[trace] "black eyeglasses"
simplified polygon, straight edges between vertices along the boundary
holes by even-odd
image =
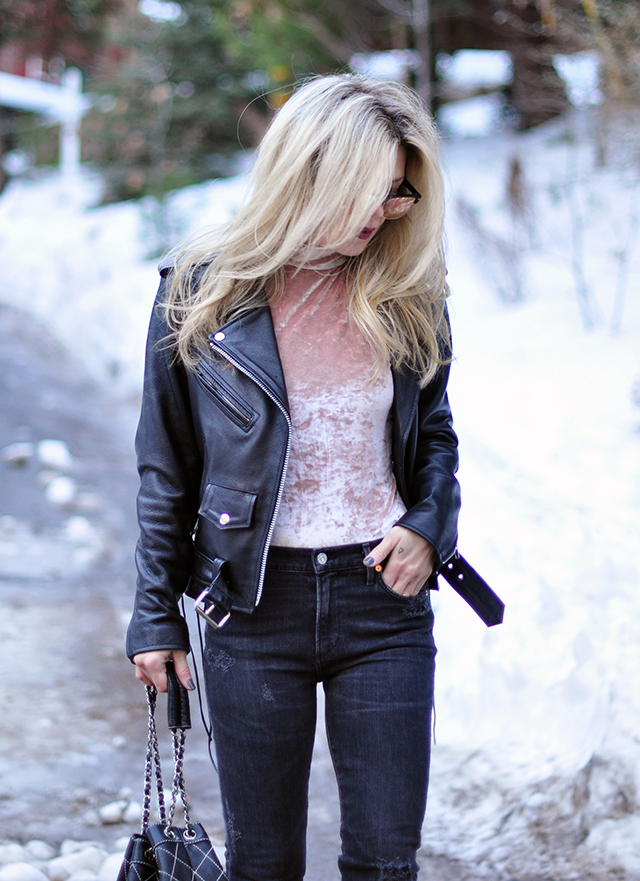
[[[405,215],[411,208],[415,204],[422,198],[420,193],[413,187],[409,181],[405,178],[398,188],[399,192],[389,196],[383,200],[382,204],[383,208],[383,216],[387,219],[397,219]],[[403,188],[409,193],[400,192]]]

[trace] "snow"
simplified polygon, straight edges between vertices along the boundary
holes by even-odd
[[[460,439],[463,498],[459,549],[507,602],[504,625],[488,629],[446,584],[434,598],[438,647],[436,747],[424,840],[428,850],[475,863],[479,871],[494,878],[540,875],[557,879],[598,871],[640,878],[636,846],[640,822],[640,694],[635,684],[640,666],[640,344],[640,185],[631,127],[620,126],[607,137],[609,165],[597,165],[604,130],[594,108],[526,133],[505,133],[444,144],[449,196],[448,230],[452,320],[456,360],[452,367],[451,399]],[[95,207],[96,181],[86,177],[72,189],[53,176],[13,182],[0,201],[0,249],[4,282],[0,298],[43,319],[92,373],[124,397],[139,394],[144,336],[158,277],[149,251],[158,249],[158,224],[150,224],[150,203]],[[242,202],[246,177],[192,187],[169,198],[165,226],[180,236],[206,223],[219,223]],[[520,214],[510,211],[506,184],[516,156],[522,169]]]
[[[599,54],[594,51],[584,51],[568,55],[555,55],[553,59],[554,67],[564,82],[570,102],[577,107],[600,104],[604,98],[600,88],[600,61]]]
[[[440,107],[437,117],[438,125],[443,133],[455,138],[484,137],[503,128],[503,118],[506,102],[503,95],[495,93],[488,95],[484,95],[444,104]]]
[[[355,53],[349,60],[350,67],[356,73],[376,78],[405,81],[409,71],[418,69],[420,65],[420,56],[417,51],[409,49],[401,50],[397,49],[370,53]]]
[[[513,62],[510,52],[503,50],[480,50],[466,49],[457,51],[452,54],[440,53],[436,59],[436,71],[438,76],[446,85],[461,89],[470,90],[482,88],[500,88],[511,83],[513,75]]]
[[[637,587],[640,581],[640,414],[632,392],[640,374],[640,256],[637,235],[627,235],[638,223],[638,171],[623,167],[597,169],[594,144],[575,129],[580,119],[572,116],[568,125],[554,124],[528,134],[449,144],[446,155],[451,190],[449,236],[452,323],[457,360],[452,369],[451,398],[461,443],[463,503],[459,547],[506,602],[505,624],[487,631],[448,591],[437,597],[437,635],[440,648],[436,699],[438,743],[444,747],[441,759],[436,747],[427,842],[454,855],[485,861],[489,869],[523,870],[495,852],[486,857],[487,842],[509,836],[508,823],[498,832],[499,823],[534,785],[555,779],[574,780],[594,756],[606,764],[618,758],[637,786],[640,704],[634,673],[640,663]],[[569,201],[575,196],[579,203],[585,277],[590,290],[595,329],[586,332],[581,322],[571,269],[573,231]],[[504,305],[492,282],[504,274],[504,251],[487,249],[487,242],[529,238],[536,244],[522,249],[512,272],[527,281],[521,302]],[[520,229],[505,207],[507,170],[512,156],[519,155],[531,200],[528,230]],[[620,250],[629,241],[629,273],[626,310],[618,332],[611,333]],[[586,846],[603,853],[612,843],[593,819]],[[461,200],[477,209],[477,230],[465,228],[455,207]],[[461,814],[450,784],[476,792],[476,803]],[[475,749],[483,756],[466,769],[460,755],[473,757]]]
[[[179,22],[179,20],[184,18],[184,12],[179,4],[168,0],[141,0],[138,4],[138,11],[157,22]]]
[[[49,330],[77,355],[93,377],[108,383],[124,397],[138,395],[144,363],[144,339],[158,282],[157,253],[166,247],[165,229],[173,244],[191,228],[223,222],[239,203],[246,186],[244,178],[193,187],[168,197],[165,212],[159,212],[155,201],[122,203],[93,209],[99,198],[100,181],[88,174],[74,180],[47,175],[36,181],[13,181],[0,199],[0,255],[4,265],[1,301],[30,312],[48,325]]]

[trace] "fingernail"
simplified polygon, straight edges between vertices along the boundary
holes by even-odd
[[[371,556],[367,556],[364,560],[364,565],[371,566],[374,562],[374,558]]]
[[[195,690],[196,687],[192,679],[191,678],[188,682],[188,686],[189,690]]]

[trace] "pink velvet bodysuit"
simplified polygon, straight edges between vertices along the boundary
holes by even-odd
[[[398,494],[391,464],[391,432],[390,411],[393,399],[393,383],[390,369],[372,384],[375,355],[361,332],[348,316],[348,299],[341,273],[303,269],[296,274],[291,270],[284,297],[271,305],[277,340],[287,388],[293,428],[289,465],[272,543],[280,546],[318,548],[365,542],[382,536],[406,510]]]

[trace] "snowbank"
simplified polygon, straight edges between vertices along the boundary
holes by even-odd
[[[91,375],[108,384],[115,392],[124,396],[138,395],[142,376],[146,330],[158,282],[157,267],[159,252],[201,226],[223,222],[240,202],[246,186],[245,178],[196,186],[169,196],[162,214],[153,201],[128,202],[97,208],[100,181],[86,174],[75,181],[48,174],[38,181],[12,181],[0,200],[0,260],[3,266],[0,301],[27,311],[43,321],[53,334],[79,357]]]
[[[451,188],[449,221],[451,304],[456,362],[452,367],[451,398],[461,443],[463,502],[459,547],[506,601],[505,624],[487,631],[447,590],[436,599],[439,658],[436,700],[438,741],[425,835],[431,849],[475,861],[493,876],[542,873],[546,877],[568,877],[578,866],[636,877],[637,859],[610,831],[638,823],[640,699],[633,674],[640,666],[640,401],[640,250],[638,246],[638,173],[630,167],[596,168],[595,146],[574,116],[569,128],[557,123],[532,133],[448,145],[446,156]],[[519,157],[522,211],[508,211],[507,185],[515,156]],[[575,286],[584,283],[589,310],[578,308]],[[594,326],[585,331],[586,315]]]

